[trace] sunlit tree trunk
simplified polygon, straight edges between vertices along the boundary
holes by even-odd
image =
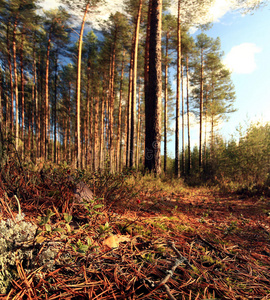
[[[131,112],[132,92],[132,84],[134,61],[134,51],[131,51],[130,59],[129,76],[129,83],[128,98],[126,114],[126,167],[129,167],[130,157],[130,150],[131,152],[130,145],[130,139],[131,133],[130,135],[131,127]],[[135,37],[133,35],[133,39],[132,44],[134,43],[134,39]]]
[[[23,146],[25,151],[25,143],[24,139],[25,133],[25,95],[25,82],[24,71],[23,56],[24,38],[24,33],[21,33],[20,55],[20,65],[21,83],[21,138],[23,142]],[[23,152],[24,154],[24,151]]]
[[[134,163],[135,151],[135,146],[136,116],[136,108],[137,86],[137,74],[138,54],[139,34],[141,18],[142,2],[142,0],[140,0],[139,4],[137,17],[136,22],[134,44],[133,49],[134,47],[134,64],[133,69],[132,90],[132,95],[131,110],[131,114],[130,143],[130,160],[129,164],[130,168],[132,168]]]
[[[181,8],[180,3],[181,5],[181,0],[178,0],[178,9],[177,30],[177,80],[176,107],[176,113],[175,140],[175,174],[178,178],[180,175],[180,170],[179,149],[179,126],[180,102],[180,98],[181,92],[180,94],[181,84],[181,23],[180,16]]]
[[[168,111],[167,107],[168,101],[168,59],[169,38],[169,30],[166,34],[166,43],[165,66],[165,75],[164,82],[165,80],[164,99],[164,171],[166,174],[167,168],[167,117]]]
[[[57,163],[57,85],[58,67],[58,61],[57,57],[58,55],[56,52],[55,57],[55,69],[54,86],[54,95],[53,112],[53,127],[54,145],[54,162]]]
[[[141,95],[141,89],[140,91],[141,86],[139,86],[138,101],[138,107],[137,124],[136,141],[136,164],[137,170],[139,167],[140,149],[140,141],[141,123],[141,105],[140,101]]]
[[[86,131],[85,138],[86,151],[85,155],[86,165],[87,165],[90,163],[91,159],[90,154],[89,156],[90,138],[90,121],[89,123],[90,117],[90,84],[91,80],[90,78],[91,66],[91,62],[92,61],[88,60],[87,67],[87,78],[86,97],[86,114],[85,127]]]
[[[42,156],[45,160],[46,159],[49,153],[48,148],[49,150],[49,144],[48,146],[49,138],[49,130],[50,132],[49,125],[49,66],[50,58],[49,60],[50,55],[51,41],[51,32],[52,28],[50,28],[49,36],[47,46],[46,59],[45,88],[45,102],[44,121],[44,130],[43,143],[42,150],[45,152],[42,152]]]
[[[181,62],[181,83],[182,91],[181,89],[182,99],[182,170],[184,176],[185,174],[185,115],[184,98],[184,92],[183,69],[183,65]]]
[[[14,89],[13,82],[12,69],[12,65],[10,49],[10,44],[9,31],[10,23],[8,23],[7,28],[6,36],[7,42],[7,53],[8,61],[10,85],[10,113],[9,111],[10,119],[10,127],[12,134],[14,130]]]
[[[186,86],[187,92],[186,90],[187,96],[186,102],[187,108],[187,124],[188,142],[188,158],[187,171],[189,175],[191,168],[191,153],[190,136],[190,117],[189,100],[189,58],[190,57],[186,56],[186,80],[187,88]]]
[[[114,146],[113,142],[114,136],[114,125],[114,101],[115,96],[114,91],[115,71],[115,67],[116,49],[116,44],[118,36],[118,30],[117,25],[115,29],[115,34],[113,42],[111,57],[111,62],[112,60],[111,66],[110,87],[109,111],[109,146],[110,164],[110,168],[113,173],[115,171],[114,152]]]
[[[203,58],[203,49],[201,49],[201,61],[200,78],[200,124],[199,141],[199,167],[201,170],[202,166],[202,143],[203,125],[203,87],[204,83],[203,76],[204,68],[203,63],[204,65]]]
[[[121,171],[122,167],[122,159],[120,155],[121,151],[121,141],[122,115],[122,107],[123,89],[123,85],[125,57],[126,52],[124,48],[123,52],[122,63],[121,71],[120,86],[120,92],[118,110],[118,120],[117,133],[116,152],[116,167],[118,171]]]
[[[94,136],[93,143],[93,171],[95,171],[97,170],[98,162],[98,148],[99,144],[98,133],[98,125],[99,107],[99,99],[100,98],[96,97],[94,105],[94,129],[93,138]]]
[[[105,124],[104,119],[105,107],[106,97],[107,99],[106,92],[106,77],[104,73],[103,75],[103,79],[102,96],[100,112],[100,132],[99,134],[100,138],[99,145],[100,143],[99,162],[99,168],[102,169],[104,168],[105,152],[104,146],[105,136]]]
[[[15,147],[18,152],[19,140],[19,111],[18,86],[17,64],[16,45],[16,38],[17,22],[17,18],[14,23],[13,34],[13,57],[14,75],[14,80],[15,98],[15,111],[16,109],[15,116]]]
[[[77,168],[81,168],[82,164],[81,153],[81,119],[80,121],[81,115],[81,107],[80,109],[81,103],[81,66],[82,50],[83,36],[84,28],[88,11],[90,6],[90,5],[89,1],[87,3],[84,10],[84,14],[81,26],[79,39],[78,46],[78,50],[77,71],[77,78],[76,99],[76,140],[77,160]]]

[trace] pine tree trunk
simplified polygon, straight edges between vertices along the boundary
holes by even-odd
[[[91,64],[90,60],[88,60],[87,69],[87,81],[86,100],[86,118],[85,122],[86,130],[85,140],[86,148],[86,152],[85,156],[86,164],[87,165],[91,164],[91,158],[89,154],[90,140],[90,87],[91,83],[90,80]]]
[[[140,87],[139,85],[138,102],[138,109],[137,122],[136,143],[136,167],[138,171],[139,166],[140,144],[140,138],[141,120],[141,105],[140,100],[141,96]]]
[[[42,104],[40,100],[41,93],[42,91],[41,64],[41,59],[39,55],[38,63],[39,69],[38,67],[37,86],[36,100],[36,104],[37,112],[36,110],[37,118],[37,158],[41,158],[44,151],[42,148],[44,147],[43,143],[42,142],[42,135],[43,131],[42,124],[43,126],[41,112],[42,108]]]
[[[83,35],[86,18],[90,6],[90,2],[87,2],[84,12],[83,20],[82,21],[79,39],[78,48],[77,72],[77,78],[76,99],[76,139],[77,159],[77,168],[81,168],[82,166],[81,151],[81,119],[80,121],[81,115],[81,107],[80,109],[81,103],[81,65],[82,51]]]
[[[20,64],[21,82],[21,137],[23,144],[23,148],[24,146],[23,154],[25,151],[25,143],[24,139],[25,133],[25,95],[25,85],[24,70],[23,57],[24,39],[24,33],[22,33],[21,38],[20,57]]]
[[[113,115],[114,109],[114,96],[115,67],[116,48],[116,44],[118,36],[118,30],[116,25],[114,39],[112,51],[112,58],[110,82],[111,82],[110,87],[110,91],[109,112],[109,146],[110,164],[110,168],[113,173],[115,170],[114,153],[114,146],[113,142],[114,132],[113,128],[114,124],[114,113]]]
[[[203,77],[203,63],[204,65],[203,58],[203,50],[201,50],[201,64],[200,81],[200,125],[199,142],[199,167],[201,171],[202,165],[202,143],[203,125],[203,86],[204,82]]]
[[[19,142],[19,111],[18,86],[17,64],[17,62],[16,57],[17,59],[16,50],[16,36],[17,22],[17,18],[14,23],[13,34],[13,56],[14,74],[14,80],[15,98],[15,111],[16,109],[15,116],[15,147],[18,152]]]
[[[54,106],[53,110],[54,122],[54,163],[57,163],[57,81],[58,63],[57,54],[54,55],[56,55],[55,62],[55,74],[54,83],[55,87],[54,94]]]
[[[169,39],[169,32],[167,32],[166,35],[166,44],[165,67],[165,75],[164,82],[165,80],[164,99],[164,173],[168,172],[167,171],[167,114],[168,108],[167,110],[168,96],[168,57]]]
[[[176,117],[175,138],[175,173],[176,177],[180,177],[180,170],[179,149],[179,127],[180,99],[181,79],[181,22],[180,17],[181,5],[180,7],[181,0],[178,0],[178,18],[177,23],[178,21],[177,30],[177,83],[176,104]]]
[[[145,130],[145,168],[151,172],[154,171],[155,175],[160,175],[161,171],[161,155],[160,151],[161,135],[161,107],[162,85],[161,53],[161,38],[162,16],[162,0],[152,0],[152,9],[150,27],[149,59],[149,95],[145,102],[145,114],[146,118],[145,123],[146,123]]]
[[[44,127],[43,146],[42,148],[43,150],[42,156],[44,159],[48,158],[49,152],[49,144],[48,146],[49,140],[49,130],[50,132],[49,125],[49,63],[50,61],[49,60],[51,44],[51,30],[53,29],[50,29],[50,31],[47,45],[46,62],[45,84],[45,102],[44,121]]]
[[[130,157],[130,150],[131,152],[130,145],[130,139],[131,133],[130,135],[131,127],[131,112],[132,92],[132,85],[134,62],[134,52],[132,49],[130,57],[129,77],[129,83],[128,100],[126,114],[126,167],[129,167]],[[135,37],[133,35],[132,46],[134,43],[134,39]]]
[[[93,170],[94,172],[97,170],[98,162],[98,143],[99,145],[98,136],[98,125],[99,107],[99,99],[100,98],[96,97],[94,107],[94,128],[93,151]]]
[[[68,147],[67,156],[67,161],[69,162],[73,161],[72,160],[71,154],[72,155],[71,151],[72,147],[71,134],[71,101],[71,82],[69,82],[68,95],[68,116],[67,133],[67,149]]]
[[[7,40],[7,50],[8,62],[10,81],[10,96],[11,94],[10,101],[11,99],[10,110],[9,114],[10,116],[10,128],[12,135],[14,131],[14,89],[13,82],[12,69],[12,65],[10,49],[10,44],[9,31],[10,23],[8,23],[7,28],[6,38]]]
[[[0,67],[0,125],[2,129],[3,119],[3,113],[2,100],[3,86],[3,82],[2,71]],[[1,131],[0,134],[2,134]],[[6,127],[5,130],[7,129]]]
[[[118,109],[118,117],[117,136],[116,155],[116,167],[119,172],[121,172],[122,166],[122,160],[120,155],[121,151],[121,141],[122,115],[122,106],[123,90],[123,86],[124,70],[125,56],[126,52],[124,48],[123,52],[122,65],[121,69],[120,88],[120,93]]]
[[[105,75],[103,75],[103,83],[102,100],[100,104],[100,128],[99,137],[100,135],[99,143],[100,147],[99,156],[99,169],[103,169],[104,167],[104,142],[105,138],[104,134],[104,118],[105,106],[106,92],[105,79]]]
[[[136,114],[136,108],[137,86],[137,74],[138,54],[139,34],[141,18],[142,2],[142,0],[140,0],[139,4],[137,17],[136,21],[134,44],[134,64],[133,68],[132,89],[132,95],[131,110],[131,114],[130,143],[130,160],[129,164],[130,168],[132,168],[134,164],[135,150],[135,146]]]
[[[185,115],[184,100],[184,94],[183,77],[183,65],[181,62],[181,82],[182,92],[181,90],[182,98],[182,170],[184,176],[185,174],[185,117],[184,119]]]
[[[149,100],[149,51],[150,33],[151,14],[152,12],[152,0],[149,0],[148,13],[148,17],[146,33],[145,50],[144,70],[144,88],[145,98],[145,102],[148,102]]]
[[[186,73],[187,91],[187,98],[186,102],[187,106],[187,122],[188,140],[188,160],[187,169],[187,173],[190,174],[191,166],[191,153],[190,136],[190,117],[189,100],[189,59],[187,55],[186,60]]]

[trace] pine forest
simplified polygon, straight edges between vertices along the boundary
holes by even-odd
[[[237,96],[231,70],[225,65],[223,46],[219,37],[207,34],[213,25],[208,13],[213,5],[220,0],[127,0],[117,1],[101,0],[62,0],[58,7],[49,8],[40,0],[0,0],[0,299],[232,299],[268,299],[270,291],[269,263],[270,251],[270,123],[263,124],[251,122],[244,128],[240,126],[225,140],[220,131],[239,109],[235,105]],[[268,1],[250,0],[230,0],[231,10],[239,12],[244,16],[265,8]],[[192,131],[192,126],[198,126],[196,137]]]

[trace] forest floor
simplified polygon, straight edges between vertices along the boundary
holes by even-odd
[[[270,198],[263,195],[248,196],[231,193],[221,193],[218,188],[204,187],[189,187],[176,180],[163,182],[151,178],[145,179],[121,175],[110,175],[87,178],[90,186],[96,196],[93,200],[86,204],[73,202],[72,185],[62,171],[51,170],[34,174],[29,172],[24,177],[14,171],[7,173],[1,183],[0,194],[1,219],[14,218],[20,209],[25,215],[24,220],[38,225],[39,230],[33,239],[20,245],[20,250],[28,253],[32,249],[31,258],[16,259],[16,266],[9,266],[12,276],[6,294],[1,294],[0,299],[163,299],[270,299]],[[20,205],[13,196],[15,190],[15,185]],[[46,264],[40,259],[47,252]]]

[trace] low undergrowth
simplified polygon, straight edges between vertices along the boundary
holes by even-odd
[[[204,187],[198,188],[189,187],[180,180],[143,176],[139,173],[119,174],[78,172],[65,166],[46,165],[40,168],[21,165],[9,162],[1,172],[0,189],[1,222],[0,287],[1,299],[269,299],[270,287],[269,271],[270,267],[270,198],[266,195],[250,197],[228,193],[221,193],[219,189]],[[74,185],[80,181],[87,183],[96,196],[89,203],[79,203],[75,201],[73,191]]]

